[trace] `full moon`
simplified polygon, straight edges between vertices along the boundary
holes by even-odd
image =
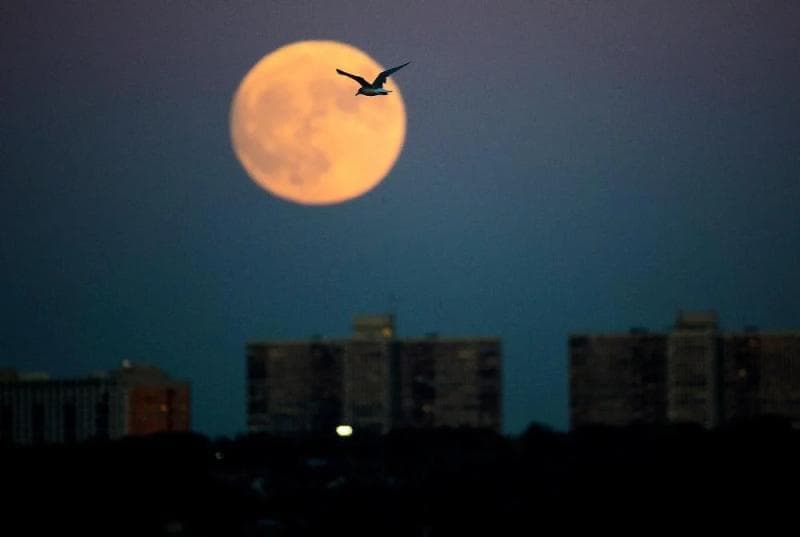
[[[355,81],[336,73],[337,68],[360,75],[371,82],[384,68],[364,52],[350,45],[333,41],[301,41],[284,46],[265,56],[244,76],[233,98],[230,115],[230,130],[233,149],[246,172],[258,185],[278,197],[300,204],[319,205],[340,203],[362,195],[380,183],[394,166],[403,146],[406,128],[405,106],[397,85],[390,77],[384,87],[392,92],[388,96],[355,96],[359,86]]]

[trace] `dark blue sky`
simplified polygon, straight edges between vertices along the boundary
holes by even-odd
[[[798,2],[499,2],[234,2],[34,2],[10,0],[0,10],[0,364],[70,376],[117,366],[121,358],[155,363],[193,383],[195,428],[211,435],[244,431],[244,344],[249,339],[348,335],[352,314],[395,309],[400,334],[497,335],[504,339],[506,431],[516,434],[532,422],[567,427],[567,334],[576,331],[624,330],[633,325],[664,329],[678,309],[717,308],[724,327],[798,328],[800,321],[800,9]],[[413,61],[397,79],[406,100],[409,126],[405,148],[389,178],[368,194],[350,203],[322,208],[294,205],[269,196],[246,176],[229,146],[229,102],[242,76],[265,54],[284,44],[303,39],[335,39],[360,47],[384,65]]]

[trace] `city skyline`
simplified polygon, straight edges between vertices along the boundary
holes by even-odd
[[[153,362],[192,383],[194,428],[209,435],[232,435],[246,430],[243,350],[245,341],[348,334],[350,316],[364,312],[394,312],[399,334],[496,334],[503,342],[504,429],[513,435],[534,422],[564,430],[568,424],[568,332],[670,326],[675,310],[717,309],[723,328],[795,329],[800,319],[800,219],[796,218],[800,189],[800,96],[800,5],[794,2],[665,2],[562,3],[516,0],[495,4],[471,0],[397,3],[352,0],[242,3],[124,2],[37,3],[4,1],[0,23],[0,243],[0,364],[64,377],[112,367],[121,360]],[[384,66],[413,62],[393,78],[404,99],[408,127],[400,155],[386,179],[362,197],[335,206],[302,207],[269,195],[246,175],[231,146],[231,103],[241,79],[262,57],[287,44],[310,39],[331,39],[358,47]],[[331,69],[330,84],[352,84]]]
[[[796,409],[791,394],[796,392],[793,361],[800,362],[797,344],[800,339],[800,329],[763,330],[756,326],[724,327],[716,310],[692,311],[678,310],[675,323],[662,329],[639,325],[608,331],[572,332],[566,335],[570,421],[564,431],[588,425],[628,426],[638,424],[695,423],[711,428],[739,419],[774,415],[797,421]],[[331,359],[361,364],[363,372],[353,371],[353,365],[343,367],[336,382],[351,386],[340,395],[343,404],[351,391],[376,391],[361,403],[377,404],[368,417],[354,419],[351,401],[334,413],[336,417],[322,429],[313,416],[294,432],[333,432],[333,424],[354,425],[357,430],[386,433],[392,429],[392,417],[377,415],[388,411],[387,395],[374,382],[374,374],[387,374],[394,366],[380,360],[406,360],[408,352],[389,350],[397,346],[454,346],[449,354],[462,349],[489,349],[501,356],[502,338],[485,335],[445,335],[435,332],[413,335],[399,334],[393,313],[354,315],[350,335],[316,334],[295,338],[255,338],[245,342],[247,374],[244,384],[250,394],[243,410],[248,426],[232,435],[269,431],[285,435],[300,423],[282,431],[254,425],[252,419],[253,359],[268,361],[272,348],[284,359],[299,362],[291,368],[305,379],[275,377],[283,404],[296,405],[324,387],[305,364],[313,348],[325,348]],[[101,382],[127,377],[127,383],[151,383],[156,379],[175,383],[151,363],[132,363],[125,358],[118,371],[94,370],[77,377],[52,376],[48,371],[18,370],[0,363],[0,381],[32,386],[47,384]],[[753,359],[753,341],[763,342],[785,360],[776,366]],[[688,404],[684,410],[675,410],[673,392],[680,383],[686,399],[701,394],[704,401],[699,408]],[[686,375],[700,374],[713,389],[695,388],[688,376],[673,387],[676,367]],[[459,427],[440,420],[428,424],[399,421],[402,427]],[[504,422],[506,409],[500,404],[491,429],[508,434],[500,425]],[[502,367],[498,366],[497,394],[502,396]],[[728,401],[723,389],[746,399]],[[307,380],[309,385],[292,393],[291,387]],[[753,391],[753,381],[762,384],[768,392]],[[695,354],[674,350],[676,345],[694,349]],[[533,419],[524,429],[548,424]],[[750,388],[744,392],[736,385],[746,381]],[[717,381],[709,380],[718,374],[726,377]],[[779,366],[781,378],[773,378]],[[738,347],[745,349],[744,362]],[[144,434],[134,428],[130,434]],[[485,427],[476,422],[469,427]]]

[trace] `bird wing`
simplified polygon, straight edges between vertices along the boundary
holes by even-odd
[[[336,71],[340,74],[348,77],[354,80],[359,83],[363,87],[367,87],[370,85],[363,77],[351,74],[341,70],[337,68]]]
[[[382,72],[377,76],[372,84],[373,87],[379,88],[383,86],[389,76],[395,72],[409,64],[411,62],[406,62],[406,63],[386,70]]]

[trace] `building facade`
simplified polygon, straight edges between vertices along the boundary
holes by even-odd
[[[738,420],[766,415],[780,415],[800,426],[800,332],[761,332],[752,329],[742,332],[720,332],[716,312],[680,312],[672,330],[662,333],[649,333],[641,329],[621,334],[572,334],[569,339],[570,377],[570,414],[572,428],[595,424],[620,426],[638,423],[693,423],[712,428]]]
[[[358,316],[354,321],[352,339],[282,342],[254,342],[247,345],[248,431],[280,434],[322,433],[334,430],[337,425],[346,424],[359,431],[385,433],[394,428],[409,427],[483,427],[499,431],[501,427],[501,346],[498,338],[441,338],[434,336],[412,339],[396,339],[392,316]]]
[[[726,334],[720,339],[723,359],[721,373],[724,388],[720,412],[723,419],[729,421],[739,418],[749,418],[761,415],[779,415],[789,417],[796,423],[800,421],[800,331],[790,332],[760,332],[750,331]]]
[[[719,425],[722,387],[720,377],[721,365],[720,338],[716,313],[680,313],[675,326],[667,337],[666,367],[667,371],[667,420],[671,422],[696,423],[711,429]]]
[[[499,339],[493,338],[440,338],[435,336],[400,341],[397,350],[398,358],[397,374],[399,399],[395,414],[396,425],[402,427],[454,427],[465,426],[487,428],[497,431],[501,430],[501,351]]]
[[[0,375],[0,444],[16,444],[20,445],[79,442],[91,439],[111,439],[129,435],[140,435],[163,431],[188,431],[190,424],[189,383],[172,380],[157,368],[124,362],[119,370],[109,373],[97,373],[83,379],[52,379],[43,374],[32,375],[20,374],[13,370],[4,369]]]
[[[650,334],[637,329],[630,333],[571,336],[569,343],[571,361],[570,368],[570,395],[572,425],[599,423],[620,426],[633,422],[659,423],[666,419],[666,380],[667,372],[665,366],[667,347],[667,337],[662,334]]]

